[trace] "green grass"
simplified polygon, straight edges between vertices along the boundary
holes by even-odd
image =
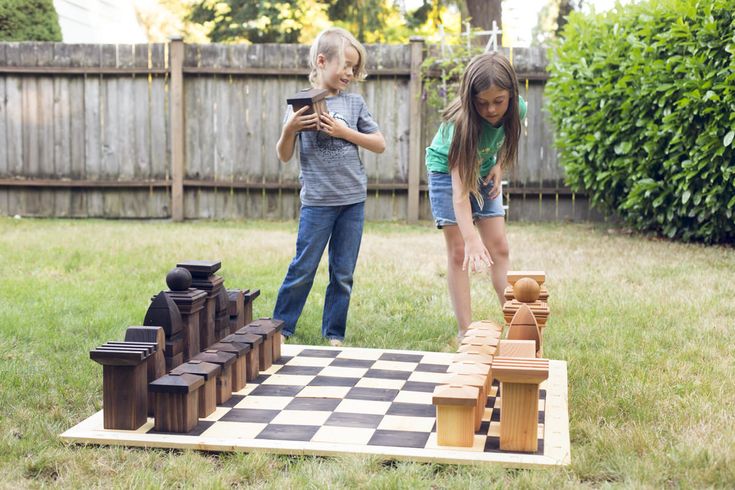
[[[625,487],[732,487],[735,483],[735,327],[735,250],[673,243],[607,232],[604,228],[581,225],[509,225],[513,269],[542,269],[547,271],[551,314],[545,337],[545,356],[568,361],[572,465],[548,470],[513,470],[490,466],[461,466],[382,461],[372,457],[289,457],[260,454],[226,454],[66,445],[57,436],[101,408],[101,367],[87,358],[90,349],[108,340],[122,339],[127,326],[141,324],[151,296],[165,287],[165,274],[178,261],[186,259],[221,259],[226,286],[261,289],[254,315],[269,315],[294,248],[296,224],[266,222],[199,222],[177,225],[166,222],[22,220],[0,219],[0,461],[1,487],[83,486],[142,487],[175,486],[221,488],[236,486],[275,488],[444,488],[621,486]],[[352,300],[346,345],[421,350],[449,350],[455,327],[446,289],[444,247],[441,234],[429,226],[367,225]],[[321,344],[320,321],[327,276],[324,261],[297,330],[296,343]],[[501,317],[488,276],[473,278],[476,319]]]

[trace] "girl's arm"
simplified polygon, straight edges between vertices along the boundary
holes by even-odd
[[[490,267],[493,263],[489,253],[484,245],[478,232],[473,225],[471,207],[469,195],[464,192],[462,188],[462,184],[458,169],[454,167],[451,171],[452,185],[452,198],[455,215],[460,232],[465,244],[465,253],[462,270],[467,270],[469,265],[470,270],[478,271],[483,267]]]
[[[344,139],[356,145],[376,153],[382,153],[385,149],[385,141],[382,133],[378,131],[371,133],[362,133],[350,128],[341,121],[339,121],[327,114],[322,114],[321,123],[322,123],[321,130],[332,137]]]
[[[277,143],[276,149],[279,160],[285,163],[291,160],[294,152],[295,143],[298,132],[307,129],[312,129],[316,128],[317,114],[303,116],[304,112],[309,109],[309,106],[305,106],[300,109],[291,115],[283,126],[281,135]]]

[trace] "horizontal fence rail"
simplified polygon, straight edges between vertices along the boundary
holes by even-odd
[[[288,96],[308,85],[308,45],[189,45],[174,40],[169,44],[92,45],[49,43],[0,43],[0,215],[160,218],[253,218],[294,219],[299,213],[298,162],[280,163],[275,154]],[[422,60],[436,52],[417,39],[406,45],[368,45],[368,80],[350,89],[362,95],[386,138],[386,151],[380,155],[360,150],[368,181],[367,218],[379,220],[405,220],[430,219],[424,153],[440,122],[438,112],[425,104],[419,70]],[[510,185],[504,189],[511,219],[542,220],[577,220],[598,218],[589,208],[586,197],[567,188],[552,145],[552,135],[544,107],[545,55],[540,49],[517,49],[510,53],[529,109],[519,149],[519,163],[506,177]]]

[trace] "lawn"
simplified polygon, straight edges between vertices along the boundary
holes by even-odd
[[[263,292],[254,305],[255,316],[269,316],[294,248],[296,223],[248,222],[201,222],[18,220],[2,218],[0,222],[0,439],[0,486],[200,487],[331,488],[448,488],[621,486],[636,487],[732,487],[735,483],[735,298],[735,249],[673,243],[622,234],[598,226],[561,224],[535,225],[512,223],[509,227],[512,269],[542,269],[547,272],[551,314],[545,334],[545,356],[568,361],[571,466],[546,470],[513,470],[492,466],[461,466],[384,461],[371,457],[292,457],[239,453],[233,454],[66,445],[57,436],[101,408],[102,368],[88,358],[88,350],[108,340],[121,339],[127,326],[141,324],[152,295],[165,288],[165,274],[178,261],[188,259],[222,259],[226,287],[259,288]],[[430,225],[369,224],[366,229],[354,287],[346,346],[448,351],[456,331],[446,289],[443,239]],[[319,326],[328,272],[323,261],[294,342],[324,345]],[[473,277],[474,318],[502,319],[488,276]]]

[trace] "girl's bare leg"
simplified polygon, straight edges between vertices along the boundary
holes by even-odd
[[[464,249],[465,245],[458,226],[443,226],[443,232],[447,249],[447,275],[450,297],[456,317],[459,335],[463,335],[468,326],[471,322],[471,306],[470,287],[468,271],[463,271],[462,266],[464,258]]]
[[[507,285],[507,274],[509,267],[509,248],[505,228],[504,217],[492,217],[478,220],[477,225],[483,243],[488,250],[494,263],[491,269],[491,276],[493,284],[501,309],[505,301],[504,296],[504,290]]]

